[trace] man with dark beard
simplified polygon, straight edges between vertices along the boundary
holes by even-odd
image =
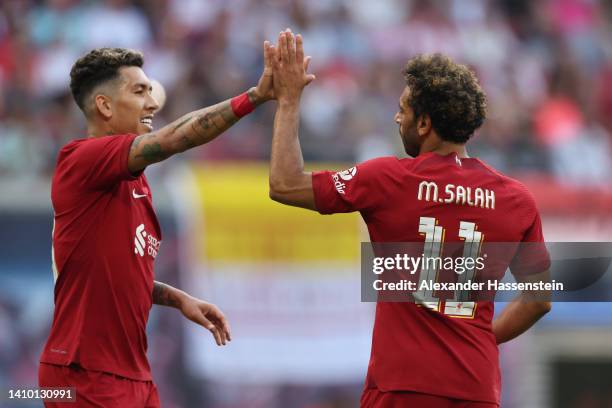
[[[300,98],[304,87],[315,78],[305,72],[302,38],[287,31],[280,33],[278,45],[273,50],[274,89],[278,102],[273,136],[269,182],[271,199],[281,203],[317,211],[323,214],[359,211],[367,225],[372,243],[420,243],[429,257],[441,257],[443,243],[468,244],[479,250],[486,234],[487,242],[543,242],[541,223],[534,199],[524,186],[467,154],[466,143],[486,118],[486,98],[473,72],[440,54],[418,56],[409,60],[404,70],[406,85],[399,99],[399,109],[395,116],[405,151],[414,158],[383,157],[367,161],[342,172],[322,171],[310,173],[303,171],[303,160],[298,138]],[[414,293],[415,302],[377,302],[370,363],[361,402],[362,407],[490,408],[499,406],[501,386],[497,345],[520,335],[551,309],[548,300],[533,300],[530,293],[522,293],[493,321],[494,305],[492,301],[459,302],[442,300],[432,293]],[[503,274],[509,265],[517,280],[546,280],[550,262],[546,250],[542,247],[530,265],[518,262],[512,253],[507,262],[499,262],[495,267]],[[424,280],[424,272],[433,272],[421,269],[419,279]],[[435,271],[428,279],[437,278]]]

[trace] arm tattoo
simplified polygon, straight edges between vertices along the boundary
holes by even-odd
[[[193,131],[196,135],[196,137],[204,141],[203,144],[211,140],[235,123],[239,118],[235,116],[231,107],[230,103],[226,101],[218,105],[219,109],[214,110],[197,115],[196,119],[192,124]]]
[[[216,138],[240,119],[235,115],[231,106],[231,101],[229,99],[213,106],[185,115],[174,122],[154,132],[139,136],[133,141],[128,162],[130,171],[137,172],[150,164],[161,161],[175,154],[209,142]],[[254,98],[249,90],[249,98]]]
[[[155,162],[160,161],[167,157],[165,152],[163,152],[160,144],[156,142],[145,145],[142,149],[140,154],[136,155],[136,157],[142,157],[145,161],[150,162]]]
[[[171,291],[173,288],[165,284],[160,282],[154,281],[154,287],[152,293],[152,300],[154,304],[166,306],[175,307],[175,308],[179,306],[178,302],[172,295]]]
[[[198,145],[187,136],[186,135],[181,138],[181,142],[183,145],[183,150],[187,150],[189,149],[197,146]]]
[[[186,115],[186,117],[182,120],[175,126],[173,130],[176,131],[180,128],[186,123],[192,119],[192,115]]]

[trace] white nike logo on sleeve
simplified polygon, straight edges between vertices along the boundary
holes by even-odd
[[[147,196],[147,194],[137,194],[134,188],[132,192],[134,198],[139,199],[137,198],[142,198]]]

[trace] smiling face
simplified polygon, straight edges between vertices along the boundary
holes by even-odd
[[[417,128],[417,118],[415,118],[413,109],[409,106],[410,88],[406,86],[401,95],[399,101],[399,109],[395,116],[395,121],[399,126],[399,131],[406,153],[414,158],[419,154],[422,141]]]
[[[111,89],[102,92],[95,96],[95,104],[99,111],[104,117],[114,134],[134,133],[140,135],[153,130],[152,121],[155,112],[160,106],[151,94],[151,82],[140,67],[132,66],[124,66],[119,69],[119,78],[113,82]]]

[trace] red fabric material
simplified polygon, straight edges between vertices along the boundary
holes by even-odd
[[[450,399],[431,395],[412,392],[387,392],[383,393],[376,389],[365,389],[362,395],[360,407],[363,408],[459,408],[498,408],[499,404]]]
[[[359,211],[367,225],[371,242],[407,242],[424,243],[424,237],[419,232],[420,217],[432,217],[445,231],[444,243],[461,242],[458,233],[461,221],[473,222],[484,236],[484,242],[510,242],[518,248],[520,242],[543,242],[540,218],[532,196],[522,184],[493,170],[477,159],[459,159],[454,153],[444,156],[429,152],[414,159],[380,158],[365,162],[342,172],[314,172],[312,177],[316,208],[323,214]],[[376,388],[383,392],[392,391],[410,391],[458,399],[499,404],[501,384],[497,345],[491,326],[494,309],[493,302],[480,301],[476,303],[472,316],[451,317],[451,306],[447,315],[412,303],[377,302],[370,362],[366,382],[366,388]],[[473,193],[477,187],[495,192],[495,208],[483,208],[445,200],[449,197],[446,188],[469,187]],[[536,273],[532,266],[549,267],[549,258],[545,248],[536,258],[522,259],[511,268],[514,274]],[[503,259],[486,270],[490,277],[501,277],[514,259],[513,251],[506,251]],[[436,199],[426,200],[417,198],[422,181],[435,182],[439,194]],[[446,303],[438,302],[439,310],[446,311]]]
[[[76,388],[76,401],[64,402],[53,402],[45,401],[44,406],[48,408],[71,408],[78,407],[83,408],[114,407],[137,408],[160,408],[160,402],[157,389],[152,381],[137,381],[102,372],[85,370],[77,366],[64,366],[41,363],[39,367],[39,387],[65,388],[72,387]]]
[[[246,92],[242,94],[231,99],[231,106],[234,113],[239,118],[244,116],[250,113],[254,110],[255,106],[250,101],[247,93]]]
[[[152,203],[149,187],[145,175],[131,175],[127,166],[129,149],[136,135],[117,135],[77,140],[68,144],[60,151],[52,185],[51,197],[54,210],[53,252],[54,264],[58,273],[54,291],[55,307],[51,331],[41,356],[41,362],[62,365],[78,364],[85,369],[110,373],[135,380],[150,381],[152,377],[146,355],[147,343],[145,330],[151,305],[154,274],[154,260],[161,242],[161,232]]]

